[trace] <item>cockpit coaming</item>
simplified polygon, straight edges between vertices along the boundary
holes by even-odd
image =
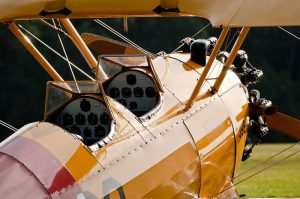
[[[161,89],[160,82],[155,78],[155,74],[146,56],[135,56],[131,57],[125,56],[109,56],[105,57],[101,57],[99,63],[105,66],[104,62],[108,63],[110,71],[107,72],[109,77],[103,84],[98,81],[55,82],[49,82],[47,86],[47,93],[45,113],[45,121],[50,122],[66,130],[82,141],[86,145],[94,151],[105,145],[111,141],[115,133],[116,122],[108,101],[107,96],[114,99],[114,102],[118,103],[130,111],[142,121],[151,118],[156,110],[157,112],[162,104]],[[143,63],[137,65],[137,60],[143,60]]]
[[[112,120],[109,115],[109,111],[106,105],[103,101],[92,96],[81,96],[76,98],[65,105],[61,111],[56,117],[56,124],[62,127],[66,130],[80,136],[79,138],[83,140],[86,145],[91,145],[95,143],[100,139],[106,137],[110,131]]]
[[[152,66],[151,60],[144,55],[124,55],[120,56],[112,55],[108,55],[104,56],[100,56],[99,61],[99,65],[105,69],[109,67],[111,77],[105,82],[103,86],[106,94],[112,98],[116,100],[138,117],[144,118],[150,112],[155,109],[159,109],[159,107],[162,103],[160,93],[162,89],[159,79],[157,78]]]
[[[80,140],[86,145],[90,146],[91,149],[96,149],[110,142],[111,139],[115,133],[115,121],[109,105],[105,99],[105,95],[102,91],[102,86],[96,81],[79,81],[75,82],[48,82],[47,87],[47,93],[45,113],[45,121],[50,122],[64,129],[72,134]]]

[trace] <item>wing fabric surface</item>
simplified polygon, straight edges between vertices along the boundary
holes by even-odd
[[[203,17],[211,21],[212,25],[216,27],[225,26],[233,27],[252,26],[293,26],[300,25],[300,0],[271,0],[182,0],[117,0],[113,1],[109,0],[45,0],[0,0],[0,21],[9,21],[17,19],[63,18],[65,17],[72,18],[88,18],[111,17],[134,16],[176,16],[187,15]]]

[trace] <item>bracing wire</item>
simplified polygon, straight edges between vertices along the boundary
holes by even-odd
[[[129,120],[127,120],[123,114],[120,114],[118,110],[117,110],[112,106],[111,108],[119,114],[130,126],[134,129],[144,142],[144,143],[148,143],[147,142],[140,133]]]
[[[285,29],[280,26],[278,26],[278,28],[290,35],[298,40],[300,40],[300,37],[297,36],[289,31]]]
[[[74,68],[80,72],[88,78],[93,81],[95,81],[95,79],[90,76],[85,72],[73,63],[65,58],[64,56],[59,53],[55,50],[40,39],[32,33],[25,28],[19,24],[17,24],[19,28],[26,32],[28,34],[42,44],[47,48],[50,50],[65,61],[71,64]]]
[[[234,34],[230,40],[231,41],[229,41],[231,30],[232,29],[230,29],[227,37],[225,46],[224,47],[224,51],[228,51],[227,50],[234,40],[237,34],[237,32]],[[208,77],[210,77],[213,72],[215,71],[217,64],[216,62],[214,65],[207,76]],[[218,78],[217,76],[212,78],[206,78],[206,80],[214,80]],[[219,75],[221,71],[219,70],[222,70],[222,67],[219,67],[219,69],[217,73],[218,76]],[[200,89],[201,91],[202,86]]]
[[[245,178],[240,181],[239,181],[233,185],[227,188],[226,188],[213,196],[216,197],[218,195],[219,195],[241,183],[253,177],[258,174],[267,170],[277,165],[278,165],[287,159],[295,155],[300,152],[300,150],[296,151],[288,155],[282,159],[278,160],[272,164],[256,172]]]
[[[60,27],[59,28],[49,23],[45,20],[41,19],[40,21],[52,29],[61,33],[70,39],[71,39],[71,36],[67,33]]]
[[[212,23],[209,23],[206,25],[198,31],[193,35],[192,34],[191,38],[197,37],[196,36],[208,28],[211,24]],[[175,50],[174,50],[169,54],[172,54],[179,50],[184,44],[179,45]],[[215,63],[212,69],[208,75],[208,77],[210,76],[215,69],[215,68],[217,64],[218,63]],[[233,40],[233,37],[229,43],[229,46],[230,44]],[[194,71],[200,75],[198,71],[196,70]],[[199,90],[200,93],[201,88],[202,90],[203,84]],[[205,79],[208,80],[210,79]],[[173,58],[172,56],[171,58]]]
[[[69,61],[67,62],[72,76],[74,81],[77,81],[73,70],[71,65],[70,62],[68,55],[65,48],[61,37],[58,31],[57,34],[57,35],[63,51],[66,59]],[[53,24],[56,29],[57,27],[57,26],[54,19],[52,19]],[[76,82],[76,87],[78,92],[80,93],[80,90],[77,83]],[[61,26],[58,20],[58,24],[61,29]]]
[[[64,46],[63,42],[59,33],[57,33],[58,38],[61,45],[63,51],[65,55],[65,57],[68,61],[68,65],[71,73],[74,80],[76,81],[76,78],[72,68],[69,60],[68,55]],[[57,27],[57,26],[54,19],[52,19],[53,24],[56,29]]]
[[[300,40],[300,37],[299,37],[296,35],[285,29],[280,26],[278,26],[278,28],[291,36],[298,40]],[[247,59],[247,62],[250,66],[251,68],[255,68],[254,67]]]
[[[239,31],[237,30],[234,34],[230,40],[229,42],[230,34],[232,29],[230,28],[226,42],[224,49],[224,51],[228,51],[227,50],[233,42],[236,37],[237,36]]]
[[[232,37],[230,41],[228,43],[229,37],[228,35],[227,40],[225,45],[224,50],[224,51],[228,51],[227,50],[231,44],[232,44],[234,40],[237,35],[238,32],[235,32],[235,33]],[[208,75],[207,77],[210,77],[211,75],[214,71],[217,65],[217,63],[215,63],[212,69]],[[206,78],[206,80],[218,79],[216,78],[218,77],[213,77],[215,78]],[[221,71],[220,70],[222,70],[222,67],[219,67],[219,70],[217,73],[219,75]],[[230,32],[229,33],[230,35]]]
[[[225,48],[224,46],[224,50],[225,52],[232,43],[237,34],[237,31],[230,40],[229,42],[230,35],[230,31],[229,34],[227,38]],[[193,38],[208,28],[209,25],[211,25],[211,23],[209,23],[206,25],[198,31],[193,35],[192,36],[191,38]],[[216,66],[217,66],[216,62],[213,67],[212,68],[212,69],[208,75],[208,77],[212,75],[211,74],[214,72]],[[176,49],[171,52],[171,54],[174,53],[180,49],[184,44],[180,44],[182,45],[179,45]],[[212,79],[217,79],[215,78],[209,78]],[[205,79],[208,80],[210,79]],[[201,91],[201,88],[200,89]]]
[[[225,52],[233,40],[234,38],[234,37],[229,41],[230,36],[231,32],[231,28],[230,27],[225,43],[224,50]],[[217,76],[212,78],[210,78],[210,77],[215,70],[217,65],[217,63],[214,63],[214,64],[212,68],[209,72],[207,76],[206,80],[213,80],[217,79]],[[220,74],[221,67],[219,67],[219,71],[218,69],[217,75]],[[202,85],[200,89],[199,88],[199,92],[201,90],[203,85]]]
[[[234,186],[235,186],[243,182],[256,175],[264,171],[265,171],[270,168],[275,166],[281,163],[285,160],[295,155],[300,152],[300,150],[296,151],[290,154],[284,158],[279,160],[268,166],[256,172],[249,176],[234,184]]]
[[[193,38],[195,37],[202,32],[207,29],[208,26],[212,24],[210,23],[209,23],[206,25],[190,37]],[[184,44],[182,44],[180,45],[169,54],[172,54],[179,50]]]
[[[230,41],[229,41],[225,47],[224,51],[226,51],[233,42],[236,37],[238,33],[239,32],[235,32],[235,33],[232,37]]]
[[[71,67],[71,64],[74,68],[74,64],[68,59],[68,56],[61,38],[58,32],[58,37],[64,53],[65,55],[65,57],[64,57],[57,52],[52,48],[38,38],[29,31],[23,27],[19,25],[19,27],[30,35],[34,38],[52,51],[63,59],[68,63],[73,77],[76,82],[76,78]],[[61,27],[57,27],[57,26],[54,20],[52,18],[53,25],[44,20],[40,20],[44,23],[51,28],[65,35],[70,38],[70,37],[66,32],[65,33]],[[142,51],[146,54],[150,55],[148,51],[146,51],[140,47],[136,44],[135,44],[130,40],[123,36],[125,41],[126,41],[137,48]],[[155,137],[150,130],[143,125],[148,132],[154,137]],[[111,28],[107,25],[107,29],[108,28],[113,31],[113,32],[118,33],[118,32]],[[129,124],[138,132],[130,122],[128,121]],[[141,138],[146,142],[143,137]],[[99,23],[101,22],[99,19]],[[107,24],[102,24],[105,25]],[[59,23],[58,25],[60,25]]]
[[[230,36],[232,28],[229,28],[228,34],[227,34],[224,48],[224,50],[225,52],[228,47],[229,46],[228,43]]]
[[[107,30],[114,34],[118,37],[120,38],[132,46],[139,50],[145,54],[151,56],[149,57],[154,57],[156,56],[152,53],[144,49],[120,33],[105,23],[99,19],[94,19],[94,23],[95,22]]]
[[[18,131],[18,129],[7,123],[1,120],[0,121],[0,126],[1,124],[4,128],[5,127],[10,130],[14,132]]]
[[[277,153],[263,161],[259,163],[253,167],[241,173],[234,177],[234,179],[236,179],[240,177],[249,172],[254,170],[260,166],[263,165],[275,157],[290,149],[300,143],[300,141],[299,141],[295,143],[281,151]]]
[[[296,152],[291,153],[283,158],[279,160],[278,160],[272,164],[269,165],[257,171],[237,182],[233,185],[235,186],[253,177],[258,174],[267,170],[281,163],[287,159],[295,155],[300,152],[300,150],[294,151]],[[267,159],[263,161],[251,168],[241,173],[233,179],[237,179],[246,174],[256,169],[262,165],[269,161],[275,157],[290,149],[300,143],[300,141],[298,141],[298,142],[277,153]],[[300,40],[300,37],[299,37],[285,29],[279,26],[277,27],[291,36],[298,40]],[[218,195],[226,191],[231,188],[232,188],[232,186],[228,188],[227,188],[219,193],[216,195]],[[252,67],[251,63],[248,62],[251,66]]]
[[[208,24],[198,31],[193,35],[192,36],[191,38],[197,37],[196,36],[204,31],[207,27],[211,25],[211,23],[208,23]]]

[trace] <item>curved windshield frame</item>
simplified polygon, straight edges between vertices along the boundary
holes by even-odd
[[[97,142],[88,147],[93,151],[95,151],[102,147],[110,142],[115,134],[116,130],[116,123],[111,107],[103,90],[101,83],[96,81],[50,81],[47,83],[46,96],[45,107],[44,120],[51,119],[54,115],[59,113],[68,103],[74,99],[80,98],[82,96],[93,96],[98,95],[103,101],[108,110],[108,114],[111,119],[111,123],[109,133],[105,137],[101,139]],[[75,136],[79,139],[81,137]]]

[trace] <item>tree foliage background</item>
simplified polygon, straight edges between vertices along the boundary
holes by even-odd
[[[273,104],[277,105],[280,111],[295,117],[300,118],[300,72],[299,68],[300,64],[300,42],[277,27],[271,28],[252,28],[242,47],[249,55],[249,61],[256,67],[261,68],[264,72],[264,77],[262,81],[252,87],[260,90],[262,97],[272,100]],[[45,94],[46,82],[52,79],[22,45],[17,40],[4,24],[0,24],[0,119],[18,128],[30,122],[43,120]],[[178,46],[178,42],[183,38],[191,36],[210,22],[200,18],[182,17],[184,18],[128,18],[128,24],[129,30],[127,33],[123,31],[123,19],[102,19],[107,23],[138,44],[147,50],[156,53],[162,51],[171,52]],[[38,37],[62,54],[63,52],[57,37],[57,33],[38,21],[24,21],[19,23],[24,27],[31,31]],[[42,45],[37,41],[30,37],[33,42],[40,50],[48,60],[65,80],[72,80],[71,74],[68,68],[67,63],[58,57]],[[80,33],[85,32],[93,33],[119,40],[118,38],[92,21],[93,20],[71,20],[78,29]],[[69,55],[70,59],[86,71],[89,71],[87,65],[71,42],[65,37],[62,36]],[[206,38],[219,35],[220,29],[210,27],[203,31],[194,38]],[[269,135],[264,141],[271,142],[284,142],[292,140],[275,133]],[[0,126],[0,141],[12,133],[10,130],[6,129]],[[286,29],[300,36],[300,29],[290,27]],[[231,29],[231,36],[233,36],[238,29]],[[76,72],[77,79],[83,79],[85,78]]]

